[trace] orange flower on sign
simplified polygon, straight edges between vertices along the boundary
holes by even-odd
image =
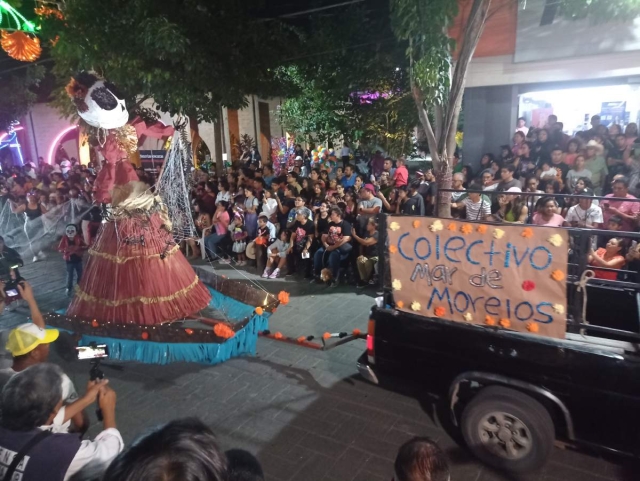
[[[476,230],[477,230],[477,232],[481,234],[485,234],[487,231],[487,226],[482,224],[478,226]]]
[[[464,224],[461,228],[460,230],[465,236],[473,231],[473,227],[472,226],[468,224]]]
[[[565,273],[560,270],[554,270],[551,274],[552,279],[553,279],[559,282],[565,279]]]
[[[524,228],[521,234],[522,237],[527,238],[532,238],[533,236],[533,230],[530,228]]]
[[[226,339],[232,338],[235,334],[235,333],[230,327],[225,324],[219,323],[214,326],[214,333],[218,336],[223,338]]]
[[[388,249],[391,254],[394,254],[398,252],[398,250],[396,246],[394,245],[390,245]]]
[[[509,328],[511,325],[511,323],[509,319],[507,318],[501,318],[499,324],[504,328]]]
[[[419,228],[421,224],[422,223],[418,220],[414,220],[412,223],[412,226],[415,228]]]
[[[280,292],[278,295],[278,299],[282,305],[285,305],[289,303],[289,293],[288,293],[285,291],[280,291]]]
[[[397,301],[396,303],[396,307],[400,309],[402,309],[404,306],[404,302],[402,301]]]
[[[486,317],[485,315],[485,323],[488,325],[492,326],[496,325],[496,320],[491,316],[487,315]]]
[[[263,313],[264,312],[262,307],[256,307],[255,311],[257,315],[262,315]]]
[[[456,231],[457,229],[457,227],[455,223],[450,223],[447,228],[450,231]]]
[[[446,312],[445,308],[440,306],[434,309],[434,312],[435,316],[440,317],[444,316]]]
[[[526,325],[526,327],[529,332],[536,333],[539,331],[539,325],[533,322],[528,322]]]

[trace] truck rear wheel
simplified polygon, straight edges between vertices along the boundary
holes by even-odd
[[[555,437],[554,424],[547,410],[535,399],[518,391],[500,386],[490,386],[480,391],[470,402],[463,411],[461,421],[461,430],[466,443],[473,454],[486,463],[499,469],[515,472],[526,472],[541,468],[546,462],[552,450]]]

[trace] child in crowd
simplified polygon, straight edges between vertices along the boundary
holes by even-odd
[[[575,158],[573,168],[567,172],[567,176],[566,177],[568,186],[571,191],[575,191],[577,182],[580,178],[584,178],[591,179],[592,174],[589,170],[585,168],[585,158],[581,155],[577,155]]]
[[[281,270],[286,266],[287,260],[287,255],[291,246],[291,230],[285,229],[280,232],[279,238],[267,248],[267,258],[268,256],[266,267],[262,275],[263,278],[277,279]],[[273,265],[276,265],[275,269],[271,270]]]
[[[68,224],[65,229],[65,236],[62,238],[58,247],[58,251],[63,253],[63,258],[66,262],[67,276],[67,282],[66,295],[71,296],[73,289],[73,279],[74,271],[76,274],[76,285],[80,282],[82,275],[82,253],[87,247],[79,233],[75,224]]]
[[[237,254],[237,265],[242,266],[246,265],[246,257],[245,253],[246,245],[247,232],[243,217],[240,213],[235,213],[233,222],[229,226],[233,242],[232,250]]]

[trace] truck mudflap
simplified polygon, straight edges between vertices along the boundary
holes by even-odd
[[[369,364],[367,358],[367,353],[365,352],[357,359],[357,367],[358,371],[363,378],[368,381],[374,384],[379,385],[379,381],[377,376]]]
[[[449,391],[450,413],[452,421],[455,426],[459,426],[458,420],[455,411],[455,407],[459,399],[459,393],[460,385],[464,382],[477,382],[481,384],[492,385],[500,385],[508,387],[512,387],[522,391],[532,393],[542,397],[553,403],[559,409],[563,416],[566,427],[566,435],[569,440],[574,441],[575,435],[573,421],[570,413],[565,404],[556,396],[547,390],[535,385],[500,375],[483,372],[470,371],[461,374],[456,377],[451,384]]]

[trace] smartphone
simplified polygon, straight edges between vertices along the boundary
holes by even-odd
[[[104,344],[100,345],[88,346],[82,346],[76,347],[77,355],[77,359],[80,360],[108,358],[109,354],[108,346]]]
[[[17,297],[19,296],[19,292],[15,289],[9,289],[5,291],[7,297]]]
[[[303,260],[304,259],[309,259],[310,257],[310,256],[309,252],[304,253],[304,251],[301,256]]]

